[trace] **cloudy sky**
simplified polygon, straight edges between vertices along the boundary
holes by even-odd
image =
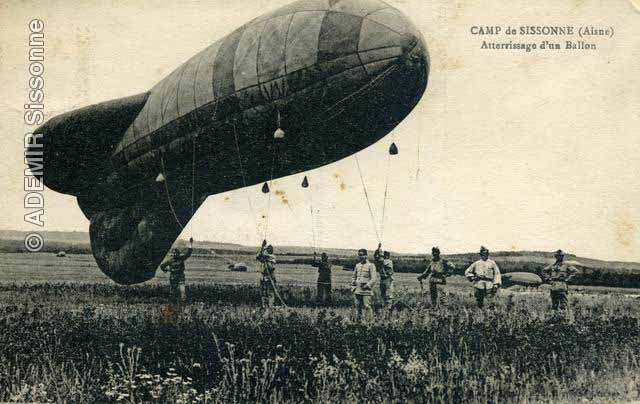
[[[640,13],[630,1],[560,0],[528,1],[402,0],[389,2],[411,17],[425,37],[433,63],[428,90],[415,110],[393,133],[401,153],[392,159],[383,239],[386,248],[404,252],[422,252],[437,244],[446,252],[474,251],[482,244],[494,250],[553,250],[559,248],[588,257],[623,260],[640,260],[640,107]],[[0,71],[4,91],[0,103],[0,180],[2,185],[0,229],[34,229],[23,221],[23,135],[29,128],[22,123],[22,108],[27,96],[27,40],[29,19],[39,18],[45,22],[45,107],[48,117],[90,104],[146,91],[185,60],[250,19],[285,4],[288,0],[192,1],[84,1],[77,4],[60,0],[47,2],[13,0],[0,5]],[[359,154],[363,177],[372,202],[376,222],[372,223],[353,156],[308,173],[312,187],[304,191],[300,186],[303,174],[277,180],[274,187],[285,194],[288,205],[273,197],[267,233],[274,244],[311,245],[314,228],[319,246],[344,247],[376,247],[375,224],[381,233],[386,153],[391,140],[389,136]],[[258,186],[209,197],[181,237],[251,244],[260,243],[268,201]],[[469,34],[473,25],[558,25],[614,27],[614,38],[592,38],[596,51],[524,51],[480,49],[483,40],[502,43],[506,40],[540,42],[544,37],[480,37]],[[45,229],[87,231],[88,223],[71,196],[45,192]],[[311,198],[316,211],[314,227],[309,213]],[[549,38],[564,44],[565,38]]]

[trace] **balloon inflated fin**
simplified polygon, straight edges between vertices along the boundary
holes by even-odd
[[[165,186],[159,186],[154,182],[149,182],[148,186],[133,192],[131,196],[136,198],[123,203],[127,196],[125,192],[92,196],[83,196],[78,198],[79,205],[90,221],[89,229],[92,252],[100,269],[110,278],[120,284],[133,284],[143,282],[154,277],[157,268],[182,230],[180,223],[186,225],[205,198],[196,198],[192,205],[190,184],[185,173],[173,171],[166,175],[177,181],[164,181]]]
[[[304,188],[308,188],[309,186],[309,184],[307,176],[305,176],[301,184],[302,187]]]
[[[76,196],[92,189],[96,184],[107,180],[113,168],[109,163],[112,151],[121,140],[127,128],[135,119],[147,101],[150,92],[146,92],[137,95],[126,97],[88,106],[58,115],[50,119],[34,132],[42,137],[42,150],[39,145],[29,147],[44,153],[43,157],[46,170],[32,170],[38,163],[35,157],[41,154],[27,154],[27,161],[33,172],[43,172],[43,181],[51,190]]]
[[[395,143],[392,143],[389,148],[389,154],[392,155],[396,155],[400,152],[399,151]]]
[[[266,194],[270,192],[270,190],[267,182],[265,182],[262,187],[262,193],[265,193]]]

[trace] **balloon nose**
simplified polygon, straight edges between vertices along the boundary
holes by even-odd
[[[400,40],[400,47],[402,51],[403,55],[408,55],[418,43],[418,36],[417,36],[412,33],[406,33],[404,34],[403,34]]]
[[[395,8],[385,8],[367,15],[363,20],[358,48],[364,65],[371,63],[373,66],[367,70],[380,70],[383,65],[387,66],[394,62],[403,64],[415,62],[419,60],[427,60],[426,49],[419,31],[407,17]]]

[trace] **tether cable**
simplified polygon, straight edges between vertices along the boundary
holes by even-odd
[[[165,177],[163,182],[167,197],[170,208],[171,211],[177,223],[180,227],[184,231],[184,227],[177,216],[175,210],[173,206],[172,199],[169,191],[168,184],[168,178],[166,172],[163,155],[161,152],[160,157],[162,170],[164,177]]]
[[[242,180],[245,194],[249,208],[253,223],[257,233],[260,233],[258,224],[257,223],[254,211],[250,197],[248,192],[245,171],[244,166],[242,162],[238,139],[235,122],[233,124],[233,133],[235,142],[236,152],[237,156]]]
[[[372,224],[373,226],[378,243],[381,243],[381,241],[376,224],[375,217],[371,205],[367,190],[364,181],[361,169],[357,155],[355,155],[355,159],[357,166],[361,182],[366,200],[370,215]]]

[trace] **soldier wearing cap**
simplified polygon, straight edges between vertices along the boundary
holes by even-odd
[[[322,252],[320,261],[317,261],[316,256],[314,251],[314,259],[311,266],[318,268],[317,291],[316,300],[318,304],[327,304],[331,303],[331,264],[326,253]]]
[[[494,261],[489,259],[489,250],[483,246],[480,248],[480,255],[481,259],[476,261],[467,268],[465,272],[465,277],[473,283],[475,299],[479,308],[484,307],[484,300],[487,295],[494,295],[501,285],[501,274],[498,266]]]
[[[380,291],[383,302],[385,308],[391,310],[393,306],[393,283],[394,265],[389,251],[382,252],[379,245],[379,247],[374,254],[374,261],[380,280]]]
[[[554,255],[555,259],[554,263],[546,267],[541,271],[540,275],[544,282],[551,285],[550,295],[552,303],[552,308],[556,314],[557,313],[566,309],[568,297],[568,284],[575,276],[578,271],[576,268],[564,262],[565,253],[561,250],[557,250]]]
[[[276,258],[274,254],[274,249],[272,245],[267,245],[267,241],[264,239],[259,253],[257,254],[256,258],[262,265],[262,269],[261,273],[262,277],[260,282],[262,307],[270,307],[274,306],[277,293],[276,286],[275,270]]]
[[[446,260],[440,258],[440,249],[437,247],[432,247],[432,257],[431,261],[427,266],[426,270],[417,277],[422,287],[422,281],[426,278],[428,279],[431,303],[434,308],[438,303],[438,285],[446,285],[446,276],[452,272],[455,268],[455,266]]]
[[[373,294],[373,287],[377,281],[377,273],[375,265],[368,260],[368,254],[366,249],[359,249],[358,254],[359,261],[355,266],[352,284],[352,291],[354,295],[354,300],[356,311],[356,318],[358,322],[364,319],[369,322],[373,316],[371,302]]]
[[[169,280],[172,293],[174,299],[182,303],[186,302],[185,270],[185,266],[184,262],[192,255],[193,247],[193,238],[190,238],[188,248],[186,253],[182,254],[178,248],[173,249],[172,257],[161,264],[160,269],[164,272],[169,272],[170,276]]]

